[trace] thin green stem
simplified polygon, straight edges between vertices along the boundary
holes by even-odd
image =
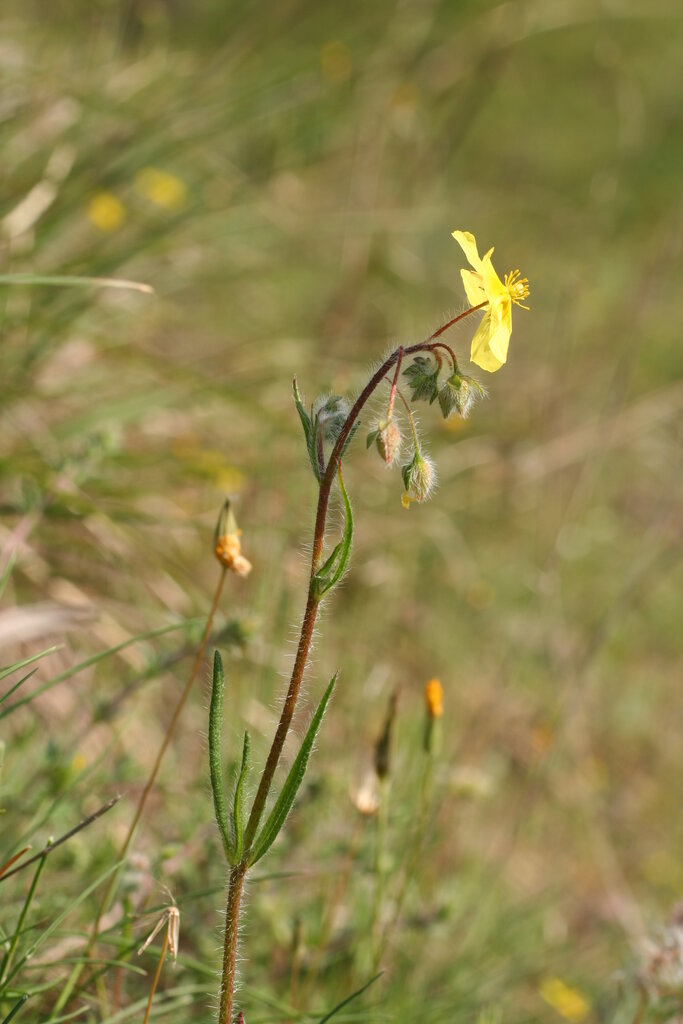
[[[22,908],[9,948],[4,956],[2,966],[0,970],[0,985],[4,982],[9,973],[26,917],[36,891],[40,877],[44,868],[47,855],[47,850],[40,859],[37,866]]]

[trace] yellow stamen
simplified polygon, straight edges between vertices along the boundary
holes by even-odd
[[[528,310],[529,306],[524,306],[522,300],[526,299],[530,292],[527,278],[520,278],[520,272],[518,268],[505,275],[504,283],[512,302]]]

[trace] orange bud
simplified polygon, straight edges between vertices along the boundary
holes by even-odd
[[[443,712],[443,689],[439,680],[435,678],[425,684],[425,699],[428,715],[432,718],[438,718],[442,716]]]

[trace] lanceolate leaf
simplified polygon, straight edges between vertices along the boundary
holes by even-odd
[[[344,484],[340,465],[339,470],[339,481],[345,509],[345,523],[342,541],[335,548],[332,553],[314,577],[314,589],[316,597],[319,600],[339,581],[346,570],[350,558],[353,536],[353,515],[349,499]]]
[[[250,747],[250,738],[248,732],[245,731],[241,766],[235,789],[233,813],[234,857],[235,863],[240,862],[243,851],[243,842],[245,822],[245,810],[243,800],[243,788],[249,769]]]
[[[226,857],[230,863],[234,863],[234,853],[228,827],[227,810],[223,778],[222,753],[223,705],[225,682],[222,660],[217,650],[214,656],[212,687],[209,717],[209,754],[210,776],[216,820],[222,839]]]
[[[279,833],[291,809],[304,777],[314,742],[319,731],[326,708],[332,694],[336,681],[336,673],[328,686],[312,719],[298,754],[293,763],[283,787],[269,816],[255,840],[249,856],[249,866],[257,863],[267,852]]]

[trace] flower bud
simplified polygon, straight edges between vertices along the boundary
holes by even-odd
[[[314,418],[316,418],[324,440],[332,444],[335,443],[350,411],[348,403],[342,396],[334,395],[327,397],[322,397],[317,400],[313,409]]]
[[[440,739],[440,725],[439,720],[443,714],[443,689],[439,680],[435,678],[426,683],[424,694],[425,698],[426,714],[423,748],[426,754],[433,754],[437,752]]]
[[[412,461],[402,467],[403,480],[406,490],[402,496],[402,504],[407,509],[413,501],[423,502],[429,497],[436,481],[436,474],[433,462],[416,449]]]
[[[219,517],[215,533],[215,543],[214,552],[218,560],[224,568],[242,577],[247,577],[252,568],[251,563],[242,555],[240,537],[242,531],[238,529],[229,498],[224,504]]]
[[[394,420],[390,419],[389,421],[380,421],[376,438],[376,446],[379,453],[388,467],[394,464],[398,459],[400,455],[402,440],[401,432]]]
[[[480,399],[486,396],[486,389],[473,378],[456,370],[450,378],[439,389],[438,396],[439,404],[443,415],[446,419],[455,412],[464,418],[468,416],[474,404]]]
[[[379,780],[383,780],[389,775],[391,758],[392,736],[397,707],[398,694],[396,690],[390,697],[385,720],[382,732],[378,738],[375,747],[375,771]]]
[[[443,714],[443,688],[440,681],[434,678],[425,685],[425,701],[428,715],[432,718],[440,718]]]

